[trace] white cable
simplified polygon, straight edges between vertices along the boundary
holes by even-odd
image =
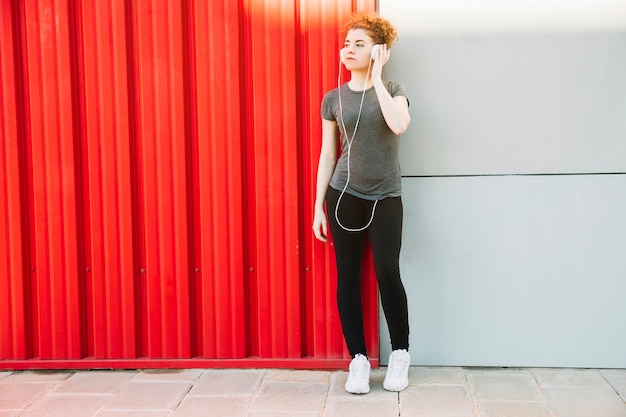
[[[348,186],[350,179],[350,162],[351,146],[356,134],[362,111],[362,108],[367,87],[367,83],[371,66],[371,59],[369,64],[366,76],[357,119],[351,138],[348,136],[343,117],[341,97],[341,67],[342,61],[340,58],[338,81],[339,108],[340,116],[340,120],[342,124],[344,134],[346,135],[347,151],[347,177],[345,185],[339,196],[335,209],[335,218],[339,226],[346,231],[351,232],[359,232],[368,228],[373,220],[378,200],[375,200],[372,210],[371,216],[367,224],[360,228],[349,228],[342,225],[339,219],[338,212],[340,202]]]

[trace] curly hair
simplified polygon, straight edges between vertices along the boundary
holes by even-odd
[[[381,17],[377,14],[373,12],[362,12],[352,15],[349,21],[343,26],[342,31],[344,38],[351,29],[363,29],[367,31],[373,39],[375,44],[387,44],[388,47],[391,47],[398,37],[396,28],[387,20]]]

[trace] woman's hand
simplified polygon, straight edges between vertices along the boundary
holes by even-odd
[[[379,44],[378,50],[374,52],[373,61],[374,61],[372,71],[372,80],[382,80],[382,70],[383,66],[387,63],[390,57],[390,51],[386,44]]]
[[[384,119],[390,129],[397,135],[404,133],[407,129],[411,121],[408,109],[408,100],[402,96],[392,97],[381,79],[383,66],[386,64],[390,57],[390,51],[386,44],[381,44],[376,52],[375,50],[373,59],[374,63],[372,71],[372,79]]]
[[[313,229],[315,236],[317,239],[323,242],[327,242],[328,238],[327,229],[327,219],[324,211],[322,208],[321,210],[317,209],[314,214]]]

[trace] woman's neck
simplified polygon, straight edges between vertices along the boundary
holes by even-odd
[[[359,91],[364,90],[369,88],[373,85],[371,78],[367,73],[358,71],[351,71],[351,78],[349,82],[349,87],[353,90]]]

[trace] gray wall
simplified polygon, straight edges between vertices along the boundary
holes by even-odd
[[[414,365],[587,367],[626,367],[626,156],[626,24],[621,21],[603,25],[596,15],[595,25],[541,26],[541,30],[532,30],[533,12],[519,24],[501,24],[491,31],[475,21],[486,16],[466,16],[473,24],[451,30],[439,13],[440,28],[430,18],[427,29],[419,25],[426,17],[425,1],[380,0],[380,12],[399,26],[400,39],[385,70],[385,78],[403,82],[411,99],[412,126],[401,139],[405,220],[401,269],[409,298],[412,356]],[[381,359],[385,364],[390,348],[384,317],[381,311]]]

